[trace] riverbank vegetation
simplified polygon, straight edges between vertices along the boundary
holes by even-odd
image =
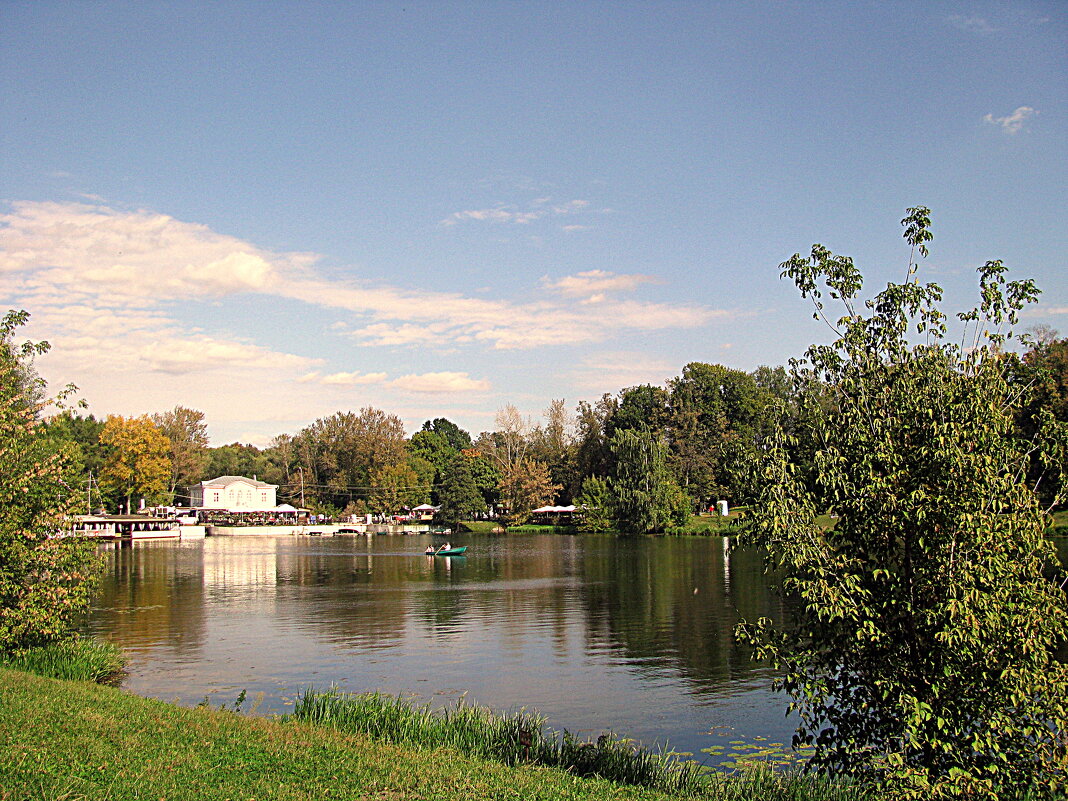
[[[0,666],[16,670],[22,670],[49,678],[105,684],[116,684],[123,677],[126,662],[121,650],[108,641],[84,637],[73,636],[46,644],[25,649],[0,653]]]
[[[341,726],[312,724],[293,719],[257,718],[209,708],[183,708],[85,682],[58,681],[0,667],[0,786],[9,798],[126,799],[256,799],[260,801],[309,799],[426,798],[462,801],[477,799],[612,799],[616,801],[704,797],[732,801],[860,801],[866,797],[855,789],[758,770],[708,778],[699,795],[670,793],[520,760],[509,763],[480,755],[476,737],[449,737],[440,732],[429,737],[371,736]],[[621,760],[626,746],[599,747],[601,761]],[[386,713],[408,732],[415,730],[402,712]],[[591,750],[575,745],[584,754]]]

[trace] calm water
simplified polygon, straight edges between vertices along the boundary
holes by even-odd
[[[430,537],[242,537],[138,544],[109,549],[107,574],[89,629],[121,645],[131,659],[125,687],[136,693],[193,706],[207,697],[212,705],[232,704],[241,690],[247,690],[246,712],[262,692],[258,712],[284,712],[302,687],[338,685],[347,690],[410,694],[437,704],[453,703],[460,695],[497,709],[534,707],[554,724],[590,737],[607,730],[705,757],[700,749],[758,736],[788,743],[793,726],[785,717],[785,700],[770,691],[771,676],[734,643],[731,632],[738,619],[783,614],[754,553],[724,553],[721,538],[619,540],[608,537],[516,535],[457,538],[453,542],[470,546],[467,558],[427,558],[421,554]]]

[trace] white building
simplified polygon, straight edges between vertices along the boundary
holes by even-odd
[[[195,508],[220,509],[235,511],[262,511],[273,510],[276,506],[276,495],[277,485],[270,484],[241,476],[222,476],[190,487],[190,506]]]

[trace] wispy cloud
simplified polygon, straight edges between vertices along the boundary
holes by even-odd
[[[383,372],[363,373],[359,371],[352,372],[338,372],[319,377],[315,380],[324,385],[344,386],[367,385],[377,384],[381,383],[387,379],[387,373]]]
[[[1004,132],[1010,135],[1015,134],[1024,129],[1027,120],[1039,113],[1036,109],[1026,106],[1021,106],[1009,115],[1002,117],[995,117],[991,114],[987,114],[982,118],[987,123],[1000,126]]]
[[[651,276],[636,274],[619,274],[602,270],[589,270],[553,280],[547,276],[542,279],[542,287],[568,297],[604,298],[605,293],[632,291],[642,284],[656,283],[657,279]]]
[[[585,210],[590,205],[588,200],[576,199],[561,203],[553,203],[552,197],[538,197],[524,208],[512,205],[500,204],[491,208],[455,211],[439,223],[443,226],[452,226],[465,221],[474,221],[504,224],[513,224],[526,225],[547,217],[574,214]]]
[[[951,25],[965,32],[982,35],[987,35],[995,32],[999,29],[994,26],[986,19],[982,17],[959,15],[955,14],[948,17],[947,22]]]
[[[46,375],[77,383],[90,401],[106,403],[106,412],[130,415],[171,407],[176,397],[237,431],[277,432],[280,426],[332,413],[357,386],[386,396],[478,398],[492,389],[489,380],[450,369],[445,357],[461,349],[526,350],[606,341],[627,333],[700,327],[737,314],[696,304],[657,303],[617,296],[656,280],[650,276],[587,271],[549,280],[522,301],[396,285],[325,274],[315,253],[273,251],[206,227],[147,210],[130,211],[83,203],[14,202],[0,216],[0,304],[33,312],[28,337],[47,338],[58,346],[47,356]],[[230,330],[241,318],[228,315],[229,302],[234,299],[292,310],[301,306],[321,319],[325,335],[343,337],[361,347],[430,348],[442,359],[441,371],[394,376],[373,367],[349,371],[328,366],[325,358],[298,353],[292,336],[262,342]],[[606,372],[603,386],[622,385]],[[598,302],[597,314],[589,314],[587,302]],[[545,201],[546,214],[557,214],[551,201]],[[335,311],[346,325],[332,325]],[[252,397],[270,399],[269,403],[249,402]]]
[[[0,218],[0,294],[50,318],[49,325],[72,335],[97,336],[102,331],[193,342],[193,349],[206,347],[182,321],[181,306],[192,301],[219,301],[228,296],[249,295],[299,301],[318,309],[350,312],[351,336],[366,345],[431,345],[443,348],[464,344],[511,349],[600,341],[620,331],[698,327],[733,314],[694,304],[665,304],[609,297],[657,280],[652,277],[593,270],[542,282],[548,292],[530,301],[520,302],[327,277],[317,270],[318,255],[299,252],[273,252],[202,226],[149,211],[124,212],[92,205],[19,202]],[[575,298],[600,304],[596,320],[576,305]],[[234,348],[248,347],[248,343],[234,342]]]
[[[452,372],[444,371],[405,375],[393,381],[393,386],[404,391],[425,394],[477,393],[490,391],[491,385],[488,380],[478,379],[472,379],[467,372]]]

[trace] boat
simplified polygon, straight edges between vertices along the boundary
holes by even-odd
[[[436,550],[434,553],[435,556],[457,556],[464,555],[467,549],[467,546],[463,546],[459,547],[454,547],[447,550]]]

